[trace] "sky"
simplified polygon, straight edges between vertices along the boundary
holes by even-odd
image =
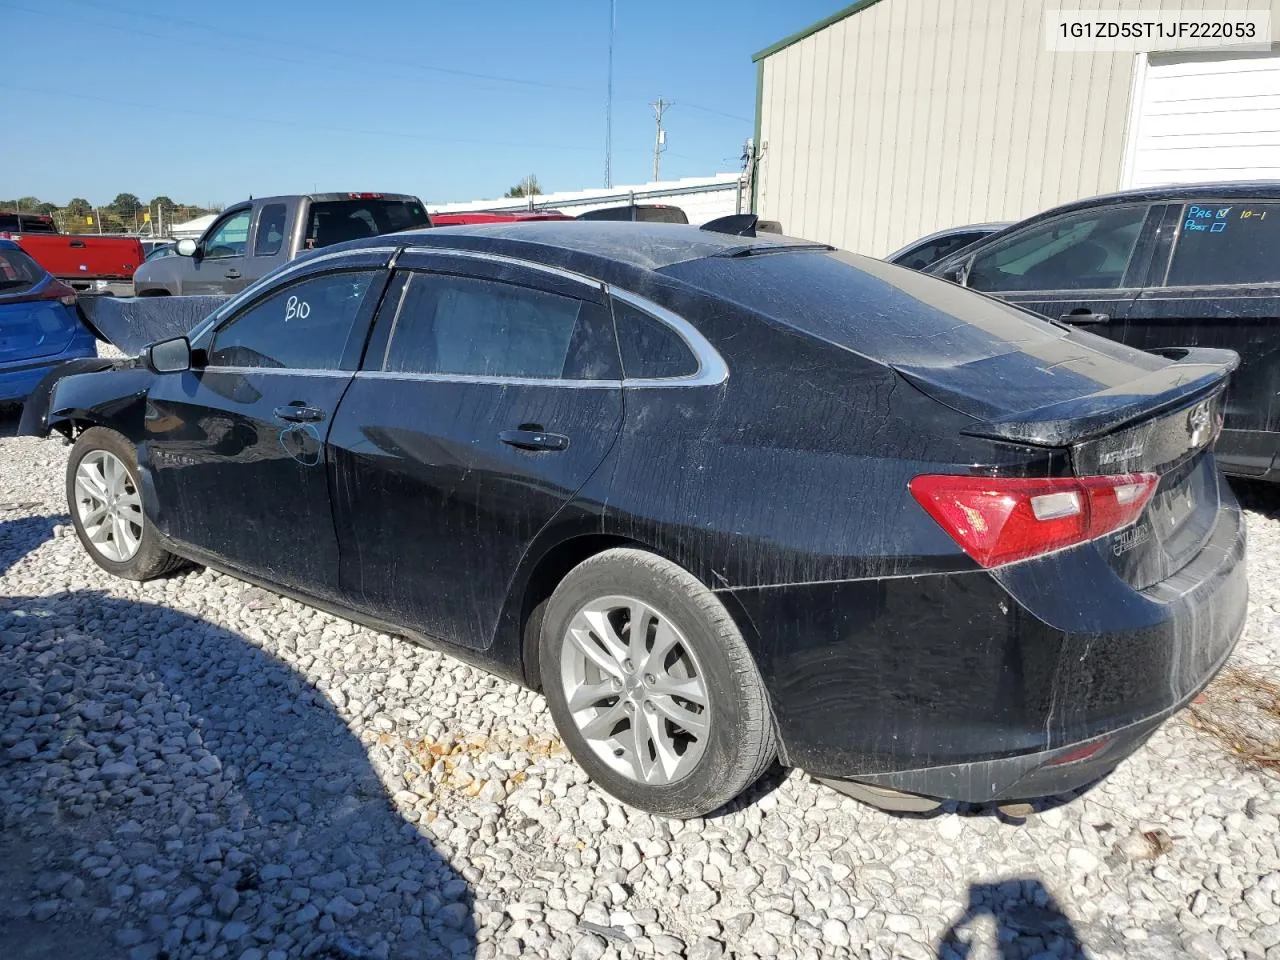
[[[407,192],[432,203],[497,197],[527,174],[536,174],[545,192],[603,186],[610,0],[379,0],[223,0],[213,5],[139,0],[0,0],[0,20],[7,47],[30,52],[0,73],[0,197],[34,196],[63,205],[75,195],[103,205],[120,192],[198,204],[235,202],[247,196],[330,190]],[[664,115],[667,137],[662,179],[738,170],[743,141],[754,133],[755,52],[845,6],[839,0],[616,0],[612,172],[614,185],[646,182],[652,173],[653,99],[675,101]]]

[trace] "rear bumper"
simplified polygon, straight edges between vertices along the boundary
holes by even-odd
[[[728,591],[730,608],[750,626],[761,671],[769,687],[785,761],[822,777],[855,781],[935,797],[976,802],[1019,799],[1062,793],[1105,775],[1210,681],[1229,655],[1244,625],[1247,602],[1244,517],[1223,481],[1223,500],[1211,538],[1184,570],[1145,592],[1123,585],[1088,546],[994,571]],[[1051,763],[1093,741],[1105,741],[1105,748],[1073,763]]]
[[[96,356],[96,341],[89,332],[83,330],[76,333],[65,350],[58,355],[31,360],[0,364],[0,403],[23,402],[50,371],[65,361],[71,359]]]

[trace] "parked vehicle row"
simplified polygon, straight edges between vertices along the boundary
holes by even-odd
[[[78,292],[130,297],[134,292],[132,277],[144,258],[142,243],[138,238],[59,233],[52,217],[43,215],[0,213],[0,238],[12,239],[47,271]]]
[[[1167,353],[1200,347],[1230,348],[1242,358],[1225,400],[1225,428],[1215,450],[1220,465],[1230,474],[1280,482],[1280,248],[1280,183],[1243,182],[1190,185],[1133,190],[1066,204],[1005,228],[931,265],[928,271],[1043,316],[1140,349]]]
[[[450,227],[365,238],[282,265],[186,329],[93,373],[68,365],[30,398],[21,431],[75,437],[67,474],[68,507],[83,547],[106,571],[140,580],[198,561],[368,624],[434,644],[544,692],[563,741],[599,785],[628,803],[669,816],[703,816],[747,788],[776,757],[881,806],[925,810],[943,798],[998,802],[1061,793],[1105,775],[1211,679],[1240,635],[1247,605],[1242,515],[1212,456],[1234,353],[1197,348],[1164,358],[1049,322],[941,279],[796,239],[667,224],[534,222]],[[157,318],[192,298],[148,301]],[[241,244],[260,233],[250,212]],[[126,325],[145,335],[145,314]]]

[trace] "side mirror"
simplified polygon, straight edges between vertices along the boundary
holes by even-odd
[[[185,238],[178,241],[176,247],[176,253],[181,256],[188,257],[194,257],[198,248],[197,240]]]
[[[153,343],[144,349],[144,361],[148,369],[155,373],[169,373],[182,372],[190,369],[192,360],[190,345],[185,336]]]

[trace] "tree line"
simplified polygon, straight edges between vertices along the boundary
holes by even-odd
[[[191,204],[181,204],[164,195],[152,198],[148,204],[132,193],[120,193],[108,204],[97,207],[84,198],[74,198],[63,206],[28,196],[10,200],[0,199],[0,211],[44,214],[52,216],[59,229],[65,233],[112,233],[149,232],[148,223],[153,227],[183,222],[216,211],[220,208]]]

